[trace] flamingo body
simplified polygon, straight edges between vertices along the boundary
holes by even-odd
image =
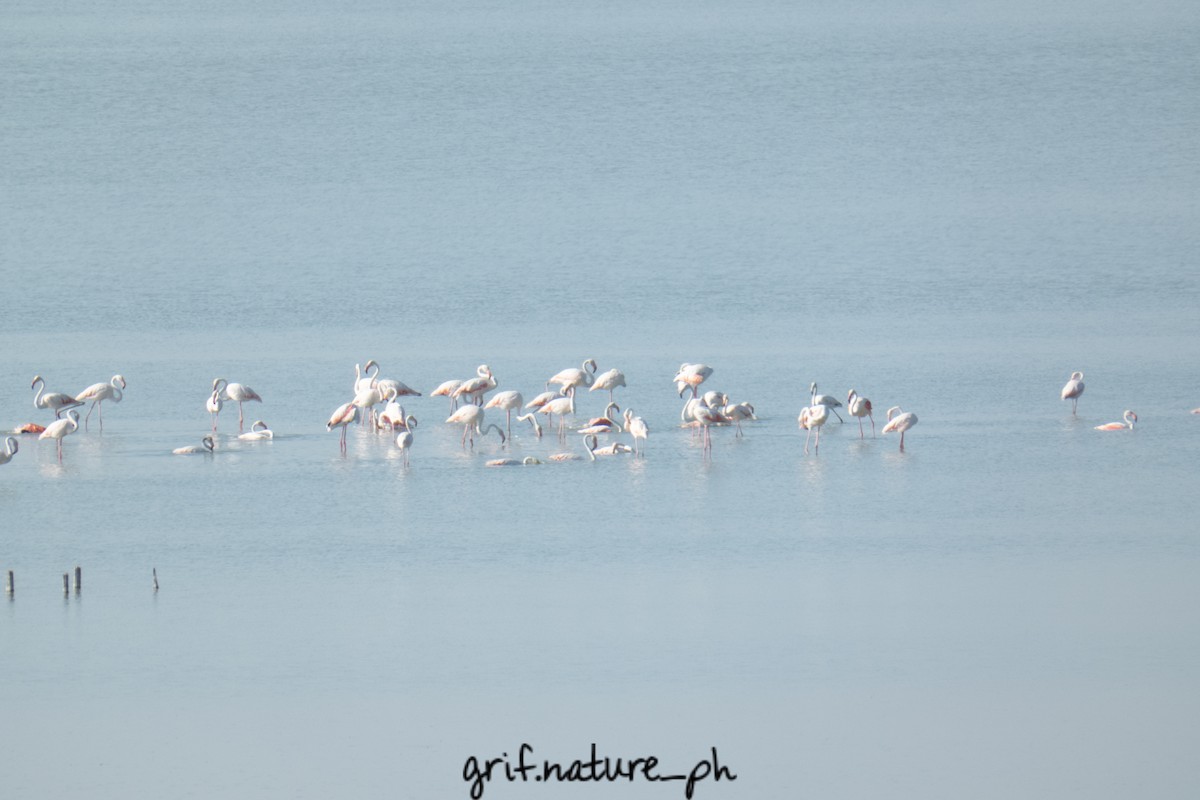
[[[1130,410],[1126,410],[1123,414],[1123,418],[1124,422],[1113,422],[1100,425],[1095,427],[1096,430],[1106,431],[1129,430],[1133,430],[1138,418],[1136,414]]]

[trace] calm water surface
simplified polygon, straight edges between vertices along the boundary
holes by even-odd
[[[1187,5],[1018,7],[857,3],[835,11],[805,4],[622,4],[583,9],[562,4],[189,6],[128,2],[105,8],[15,3],[0,11],[1,278],[8,292],[0,325],[0,429],[50,416],[31,407],[33,374],[70,393],[120,372],[129,381],[124,400],[55,450],[30,436],[0,473],[0,569],[16,571],[16,593],[1,610],[0,773],[17,796],[467,797],[462,762],[534,745],[537,758],[657,755],[670,771],[686,771],[716,746],[739,780],[700,786],[697,797],[1188,797],[1195,791],[1200,662],[1196,479],[1200,440],[1200,270],[1197,13]],[[420,422],[409,468],[388,437],[353,429],[344,457],[323,422],[349,395],[354,363],[377,358],[385,373],[423,391],[489,363],[503,387],[536,394],[548,376],[589,356],[628,375],[617,397],[651,424],[646,457],[489,470],[486,458],[582,451],[576,434],[460,444],[443,397],[407,402]],[[857,387],[882,412],[897,404],[921,417],[901,455],[893,437],[860,440],[856,423],[826,425],[819,455],[805,453],[795,421],[812,380],[835,396]],[[719,429],[710,464],[679,420],[670,378],[684,360],[714,365],[710,386],[754,403],[760,418],[741,439]],[[170,456],[208,431],[204,399],[215,376],[251,384],[265,399],[245,410],[277,431],[273,442],[238,442],[235,405],[223,412],[216,456]],[[681,797],[681,783],[553,787],[495,781],[485,797]],[[1088,385],[1076,419],[1057,394],[1073,369]],[[1133,434],[1092,431],[1129,407],[1142,419]],[[84,593],[62,596],[61,573],[83,565]],[[582,396],[580,416],[599,415],[602,399]]]

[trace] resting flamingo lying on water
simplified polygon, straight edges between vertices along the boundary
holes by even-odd
[[[1138,419],[1136,414],[1130,410],[1123,411],[1123,418],[1124,422],[1112,422],[1101,425],[1095,427],[1096,430],[1107,431],[1125,430],[1127,428],[1132,431]]]

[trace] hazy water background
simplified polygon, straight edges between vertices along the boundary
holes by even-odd
[[[130,389],[97,430],[67,438],[64,459],[31,438],[0,472],[0,569],[16,569],[17,593],[4,610],[0,773],[19,796],[182,797],[466,796],[462,761],[534,744],[538,758],[655,754],[680,771],[717,746],[740,780],[699,790],[709,797],[1187,797],[1195,790],[1200,651],[1196,537],[1200,327],[1197,13],[1187,4],[847,4],[457,4],[127,4],[8,4],[0,14],[0,275],[7,295],[0,321],[0,427],[37,419],[27,381],[37,372],[64,392],[123,373]],[[535,394],[548,375],[591,356],[629,376],[620,397],[653,427],[646,459],[489,471],[495,438],[464,454],[439,397],[406,403],[422,422],[408,470],[387,438],[354,431],[346,458],[322,423],[348,393],[354,363],[376,357],[389,375],[424,390],[490,363],[504,387]],[[858,442],[856,426],[830,424],[819,456],[806,455],[794,421],[811,380],[840,396],[850,387],[921,416],[902,456],[892,439]],[[762,418],[741,441],[719,430],[711,465],[681,429],[669,379],[682,360],[713,364],[712,386],[754,402]],[[276,441],[239,445],[222,414],[223,452],[210,459],[169,456],[207,431],[207,386],[218,375],[256,387]],[[679,784],[557,788],[496,784],[484,796],[677,797]],[[1088,377],[1077,420],[1056,395],[1074,369]],[[1093,432],[1128,407],[1142,418],[1133,435]],[[546,455],[558,447],[520,435],[504,453]],[[62,598],[60,574],[83,564],[84,594]]]

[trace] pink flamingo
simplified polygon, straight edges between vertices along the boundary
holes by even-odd
[[[917,424],[918,420],[917,416],[911,412],[902,412],[899,406],[889,408],[887,415],[888,422],[884,427],[882,432],[885,434],[893,432],[900,432],[900,442],[899,451],[904,453],[904,436],[905,432]]]

